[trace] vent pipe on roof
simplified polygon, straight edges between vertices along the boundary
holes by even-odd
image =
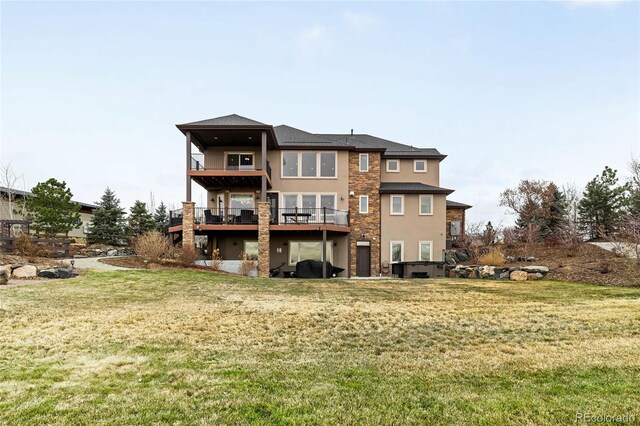
[[[353,129],[351,129],[351,136],[353,136]]]

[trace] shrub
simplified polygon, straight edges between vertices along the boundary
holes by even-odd
[[[27,234],[22,234],[18,236],[15,242],[15,251],[20,255],[26,257],[52,257],[52,251],[48,250],[45,246],[34,242],[33,241],[31,236]]]
[[[211,265],[212,269],[216,270],[216,271],[220,269],[223,260],[220,254],[220,250],[221,249],[217,248],[213,250],[212,255],[212,263]]]
[[[196,252],[194,248],[189,246],[184,246],[177,250],[176,257],[177,262],[186,267],[194,266],[196,257]]]
[[[503,253],[497,248],[493,248],[485,254],[481,255],[478,259],[478,263],[481,264],[495,266],[501,266],[505,264],[505,259]]]
[[[249,259],[242,250],[239,257],[241,261],[241,262],[239,271],[241,275],[249,275],[250,272],[255,269],[257,265],[257,261]]]
[[[170,240],[158,231],[149,231],[135,240],[134,245],[134,249],[137,254],[146,260],[153,263],[158,263],[163,259],[171,257],[171,255],[173,248]]]

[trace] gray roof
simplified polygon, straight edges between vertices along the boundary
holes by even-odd
[[[436,149],[432,148],[419,148],[384,139],[366,134],[318,134],[321,136],[349,144],[360,149],[385,149],[384,156],[387,157],[393,156],[402,157],[419,157],[417,156],[426,157],[442,158],[446,157]]]
[[[382,182],[380,185],[380,192],[389,194],[390,193],[413,193],[436,194],[450,194],[454,192],[454,190],[420,183],[414,182]]]
[[[446,207],[448,208],[452,208],[467,209],[473,207],[470,205],[458,202],[451,200],[446,200]]]
[[[223,116],[199,121],[187,123],[182,124],[177,126],[269,126],[269,125],[235,114],[230,114],[232,115]]]
[[[327,138],[285,125],[281,125],[273,128],[280,146],[298,146],[307,144],[314,147],[316,146],[337,147],[349,147],[348,144],[338,142]]]
[[[0,193],[8,194],[10,192],[19,197],[30,197],[35,195],[31,192],[14,189],[12,190],[6,187],[1,187],[0,185]],[[82,207],[90,208],[93,209],[97,209],[98,207],[99,206],[93,204],[80,202],[73,200],[72,201],[77,203]]]

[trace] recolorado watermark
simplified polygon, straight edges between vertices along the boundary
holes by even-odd
[[[591,423],[610,423],[614,422],[619,423],[635,423],[637,417],[633,414],[612,415],[606,414],[595,414],[586,412],[584,413],[576,413],[575,420],[576,422]]]

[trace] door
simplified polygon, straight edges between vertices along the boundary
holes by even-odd
[[[356,275],[359,277],[366,277],[370,276],[370,245],[357,245],[356,250]]]
[[[270,204],[271,216],[271,223],[273,224],[277,224],[278,222],[278,193],[273,192],[269,192],[268,194],[267,192],[267,200]]]

